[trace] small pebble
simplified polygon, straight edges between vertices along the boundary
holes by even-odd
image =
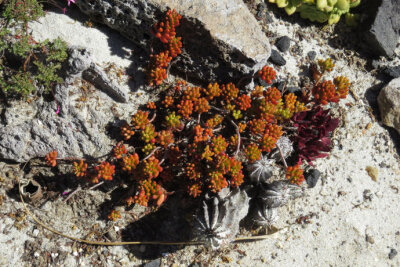
[[[267,4],[264,2],[262,2],[257,5],[257,10],[260,11],[266,11],[267,9]]]
[[[286,61],[280,53],[276,50],[272,49],[270,59],[269,57],[269,61],[278,66],[284,66],[286,63]]]
[[[375,244],[373,243],[375,242],[373,237],[369,235],[366,235],[366,241],[371,244]]]
[[[51,257],[54,259],[55,258],[60,254],[56,253],[51,253]]]
[[[152,261],[151,261],[143,265],[143,267],[159,267],[161,264],[161,259],[157,259]]]
[[[271,16],[269,12],[267,12],[265,16],[266,16],[266,19],[265,20],[267,24],[270,23],[274,22],[273,21],[273,18]]]
[[[392,248],[390,251],[389,255],[388,255],[390,260],[392,260],[397,254],[398,253],[396,249]]]
[[[371,178],[372,180],[376,182],[378,179],[378,169],[376,167],[370,166],[368,166],[367,165],[366,170],[368,174]]]
[[[33,231],[33,236],[36,236],[34,237],[38,236],[39,232],[39,231],[40,230],[36,229],[34,230]]]
[[[309,51],[307,54],[308,58],[312,61],[316,58],[316,52],[314,51]]]
[[[373,195],[371,191],[372,190],[367,189],[365,191],[364,189],[363,196],[364,200],[367,200],[372,201]]]
[[[373,60],[372,63],[372,67],[375,69],[379,69],[380,67],[381,62],[378,60]]]
[[[282,36],[284,37],[280,37],[275,44],[275,45],[281,52],[285,52],[289,50],[290,46],[290,38],[287,36]]]
[[[400,77],[400,65],[398,66],[390,67],[386,67],[383,72],[387,75],[393,78],[397,78]]]
[[[116,231],[115,231],[112,229],[110,229],[106,234],[107,238],[111,240],[112,241],[116,241],[118,237]]]
[[[265,19],[266,17],[267,11],[267,7],[266,3],[263,2],[263,3],[258,4],[257,9],[257,14],[256,16],[261,19]]]
[[[305,174],[305,178],[307,183],[309,187],[310,188],[311,188],[315,187],[321,175],[320,171],[316,169],[309,169]]]

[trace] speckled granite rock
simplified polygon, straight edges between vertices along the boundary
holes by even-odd
[[[110,107],[117,105],[115,101],[120,102],[127,102],[127,92],[110,81],[105,73],[92,62],[91,55],[84,49],[75,48],[69,49],[69,59],[65,68],[67,76],[65,82],[56,86],[54,92],[55,101],[46,101],[41,97],[29,104],[23,101],[16,101],[12,103],[5,109],[0,126],[0,158],[19,162],[23,162],[35,157],[41,157],[53,150],[57,150],[59,157],[78,157],[87,156],[97,157],[108,153],[113,143],[112,139],[104,132],[107,124],[116,122]],[[95,91],[96,97],[92,94],[85,103],[78,104],[76,100],[81,95],[80,88],[74,85],[75,78],[88,80],[105,94]],[[127,104],[124,109],[131,111],[135,108]]]
[[[381,115],[382,122],[387,126],[395,128],[400,135],[400,78],[394,79],[387,85],[382,89],[378,97],[378,102]]]
[[[181,25],[177,29],[177,34],[182,37],[184,51],[173,65],[173,71],[186,75],[190,79],[206,82],[211,81],[236,81],[246,73],[251,73],[265,65],[270,55],[270,46],[267,38],[260,28],[256,20],[241,0],[129,0],[76,0],[77,6],[92,19],[105,24],[111,28],[116,30],[148,52],[153,39],[151,31],[154,24],[162,18],[164,12],[168,9],[175,9],[183,16]]]
[[[394,55],[394,51],[398,42],[400,35],[400,0],[382,0],[380,6],[376,9],[376,14],[374,14],[374,20],[371,26],[365,33],[365,38],[369,46],[373,53],[380,56],[381,55],[390,57]]]

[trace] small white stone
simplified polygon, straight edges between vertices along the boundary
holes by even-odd
[[[71,254],[73,254],[73,256],[78,256],[79,255],[77,251],[75,251]]]
[[[114,230],[117,232],[121,229],[117,226],[114,226]]]
[[[34,255],[36,258],[40,256],[40,253],[36,251],[34,254]]]
[[[38,229],[34,229],[33,232],[33,236],[36,236],[34,237],[38,236],[39,232],[39,230]]]

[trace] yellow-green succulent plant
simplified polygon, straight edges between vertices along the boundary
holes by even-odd
[[[296,12],[299,12],[301,17],[308,19],[314,22],[315,21],[322,23],[327,22],[331,24],[337,23],[340,19],[341,15],[346,15],[346,23],[349,22],[349,24],[354,26],[356,22],[357,16],[350,13],[350,9],[359,5],[362,0],[269,0],[270,3],[274,3],[281,8],[285,8],[286,14],[291,15]]]

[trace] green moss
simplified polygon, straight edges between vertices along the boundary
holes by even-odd
[[[44,14],[42,6],[37,0],[10,0],[5,3],[5,7],[0,17],[0,90],[2,90],[6,97],[19,98],[25,98],[34,93],[38,87],[42,88],[44,92],[50,92],[55,84],[63,81],[58,72],[61,68],[61,63],[67,59],[67,46],[65,42],[58,38],[52,41],[46,40],[42,42],[36,42],[30,33],[28,23],[37,19]]]

